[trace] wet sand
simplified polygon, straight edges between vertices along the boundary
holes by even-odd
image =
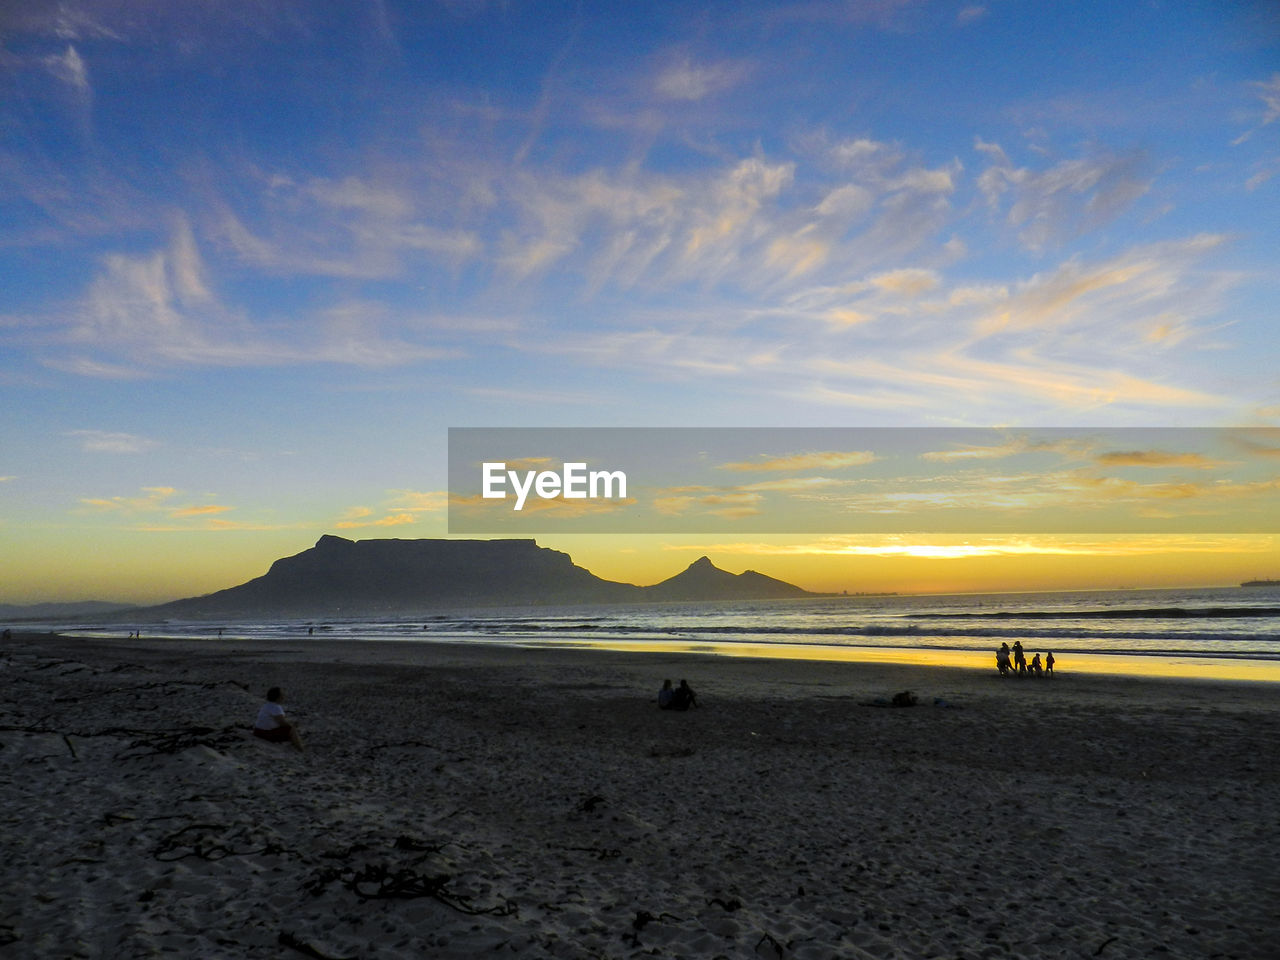
[[[453,644],[122,640],[19,636],[0,652],[6,690],[0,722],[0,945],[12,957],[478,957],[1092,957],[1272,958],[1280,933],[1280,686],[1063,673],[1051,680],[1000,680],[993,670]],[[309,747],[304,755],[247,735],[264,690],[278,683]],[[669,714],[653,704],[662,679],[684,677],[699,691],[699,710]],[[920,699],[910,710],[874,705],[908,688]]]

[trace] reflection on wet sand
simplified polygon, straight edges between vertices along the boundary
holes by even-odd
[[[739,657],[847,662],[885,663],[995,671],[993,653],[945,649],[864,647],[809,644],[779,644],[683,642],[678,641],[642,642],[622,640],[587,640],[565,639],[553,641],[540,640],[536,646],[572,646],[631,652],[695,653]],[[1280,682],[1280,660],[1222,657],[1074,653],[1070,657],[1058,654],[1055,674],[1079,673],[1230,681]],[[1011,683],[1055,683],[1058,678],[1010,678]]]

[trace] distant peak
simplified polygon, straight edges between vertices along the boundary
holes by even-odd
[[[711,560],[706,555],[691,563],[689,569],[714,569],[714,565]]]
[[[354,541],[341,537],[325,534],[315,544],[316,548],[347,546],[353,545]]]

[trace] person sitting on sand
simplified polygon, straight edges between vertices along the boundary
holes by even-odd
[[[678,687],[674,692],[671,702],[670,709],[684,711],[698,706],[695,693],[689,685],[686,680],[682,679]]]
[[[665,679],[657,698],[659,709],[671,709],[675,693],[673,688],[671,679]]]
[[[1036,653],[1034,656],[1029,668],[1032,675],[1036,676],[1040,676],[1042,671],[1041,660],[1040,654]]]
[[[1050,650],[1047,654],[1045,662],[1045,672],[1046,676],[1053,675],[1055,659],[1053,654]]]
[[[281,704],[284,699],[284,694],[280,687],[272,687],[267,693],[267,702],[260,707],[253,730],[253,736],[272,742],[290,742],[300,753],[305,749],[295,726],[285,720],[285,712]]]

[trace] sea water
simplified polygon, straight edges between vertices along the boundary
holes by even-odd
[[[1028,654],[1053,651],[1056,659],[1107,656],[1258,661],[1280,671],[1280,588],[1223,588],[942,595],[840,596],[760,601],[443,609],[407,616],[209,621],[103,622],[91,625],[49,624],[49,628],[84,636],[119,637],[135,629],[167,637],[251,637],[261,639],[298,639],[498,642],[525,645],[583,644],[631,649],[686,650],[793,657],[803,649],[835,660],[894,651],[934,652],[936,662],[967,662],[966,653],[985,666],[1000,643],[1020,640]]]

